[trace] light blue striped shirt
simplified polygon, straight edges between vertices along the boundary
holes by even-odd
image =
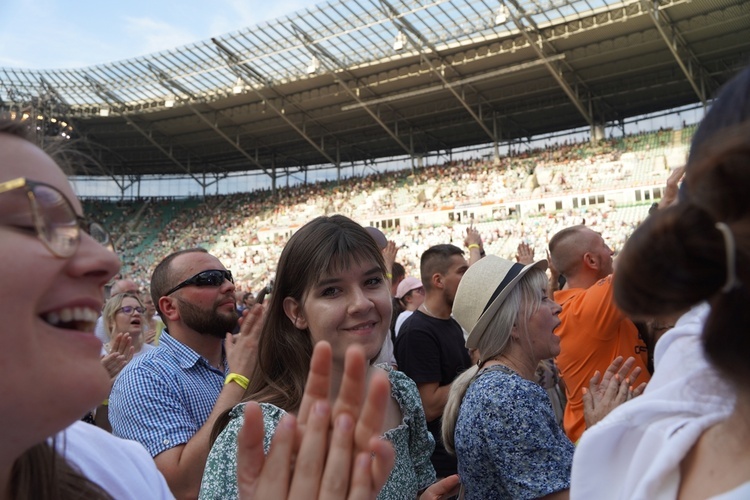
[[[154,457],[164,451],[185,443],[203,426],[210,414],[222,389],[226,373],[210,365],[207,360],[190,348],[171,337],[165,329],[161,334],[159,347],[134,359],[127,365],[116,379],[109,400],[109,419],[115,436],[140,442]]]

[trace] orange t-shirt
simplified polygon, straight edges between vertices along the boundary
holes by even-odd
[[[562,322],[556,331],[561,340],[561,351],[556,360],[559,369],[566,386],[567,404],[564,416],[564,429],[569,438],[575,443],[580,437],[585,429],[582,399],[582,389],[588,386],[591,378],[597,370],[603,374],[614,359],[619,356],[626,358],[633,356],[636,360],[635,366],[640,366],[642,370],[634,386],[651,379],[647,369],[648,356],[646,344],[640,336],[636,327],[615,305],[612,293],[612,274],[586,289],[579,288],[557,291],[554,295],[555,301],[563,307],[559,316]]]

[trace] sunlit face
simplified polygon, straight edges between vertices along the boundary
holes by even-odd
[[[530,317],[527,322],[526,327],[528,335],[530,353],[533,357],[535,361],[539,361],[555,357],[560,353],[560,338],[553,332],[561,322],[558,316],[562,309],[561,306],[548,297],[546,290],[543,288],[538,291],[542,298],[541,305]],[[525,344],[522,340],[521,345]]]
[[[109,389],[109,376],[100,361],[101,344],[94,334],[95,323],[103,303],[103,287],[119,269],[118,258],[83,232],[77,251],[69,258],[56,258],[39,239],[34,231],[28,198],[22,189],[0,194],[0,316],[4,325],[0,337],[0,429],[4,429],[2,439],[4,450],[11,450],[38,442],[75,421],[105,398]],[[17,137],[0,134],[0,182],[22,177],[54,186],[70,200],[76,212],[81,216],[81,207],[66,177],[47,155],[31,144]]]
[[[171,294],[169,298],[177,301],[179,312],[179,320],[191,329],[198,333],[224,339],[227,332],[232,332],[237,325],[238,317],[235,300],[235,284],[225,279],[220,286],[202,286],[190,285],[179,289]],[[170,266],[175,285],[203,271],[214,269],[225,270],[223,264],[214,256],[207,253],[197,252],[190,252],[175,257]]]
[[[143,331],[144,325],[144,314],[142,314],[136,309],[142,307],[141,303],[136,299],[132,297],[125,297],[118,311],[115,313],[113,330],[111,333],[111,337],[121,332],[128,332],[134,338],[140,336]],[[130,313],[125,312],[124,308],[132,309]]]
[[[603,278],[613,273],[613,251],[606,243],[601,235],[601,234],[591,231],[591,237],[589,251],[598,264],[599,272],[599,278]]]
[[[412,290],[405,295],[403,300],[407,303],[407,309],[413,311],[417,310],[421,306],[425,299],[425,291],[424,287],[419,287]]]
[[[451,258],[451,264],[447,272],[442,277],[444,297],[448,305],[452,306],[460,282],[464,274],[468,268],[468,264],[465,258],[461,255],[453,255]]]
[[[358,344],[364,348],[366,359],[374,359],[382,347],[390,325],[392,306],[390,290],[382,271],[375,261],[360,263],[354,262],[345,270],[323,275],[305,294],[301,307],[292,298],[287,298],[284,304],[287,315],[297,328],[309,331],[313,344],[325,339],[332,345],[334,363],[343,364],[344,355],[348,346]]]

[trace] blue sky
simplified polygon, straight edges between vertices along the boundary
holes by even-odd
[[[0,0],[0,67],[48,69],[81,67],[124,59],[172,48],[251,26],[320,3],[325,0],[179,0]]]

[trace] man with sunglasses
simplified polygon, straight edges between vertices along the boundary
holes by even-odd
[[[241,401],[256,361],[257,340],[261,324],[261,306],[256,306],[243,314],[238,335],[230,335],[238,324],[233,277],[217,258],[200,248],[180,251],[170,254],[157,265],[151,278],[151,296],[165,326],[160,338],[160,346],[129,364],[118,377],[109,399],[110,421],[115,435],[141,442],[151,454],[176,497],[197,497],[205,463],[210,447],[210,436],[216,420],[225,412]]]

